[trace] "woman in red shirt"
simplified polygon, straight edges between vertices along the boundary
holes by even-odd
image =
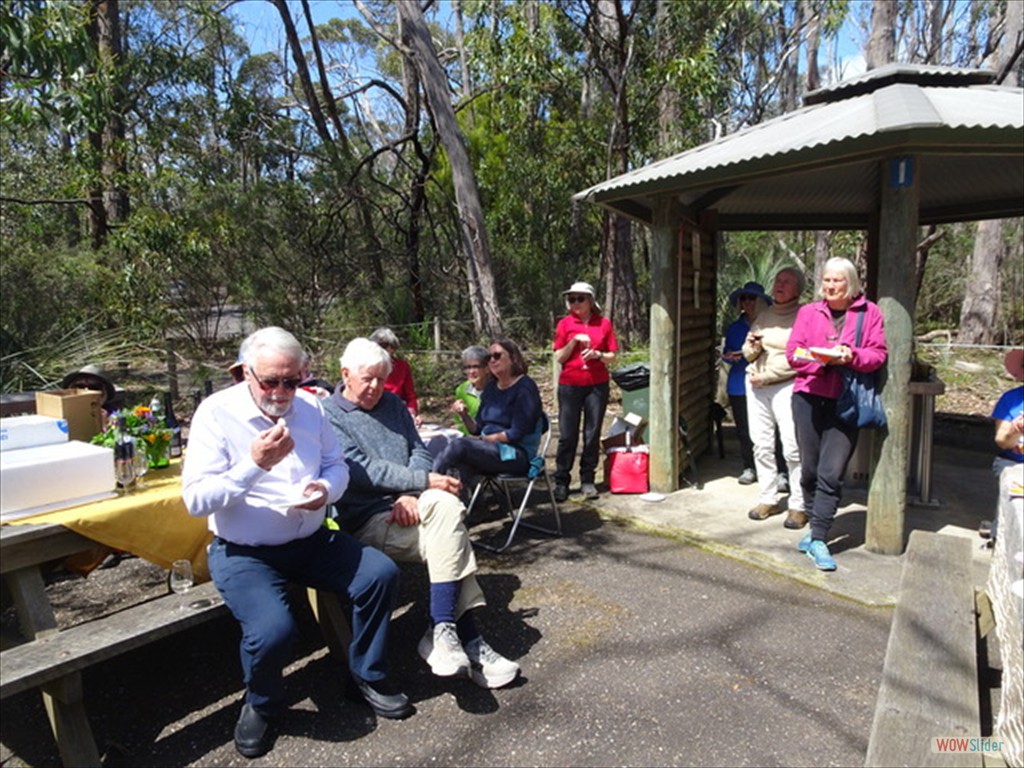
[[[405,361],[395,355],[399,347],[399,341],[396,335],[390,328],[382,327],[374,331],[370,339],[386,350],[391,357],[392,365],[392,370],[384,385],[384,389],[397,395],[404,401],[417,426],[422,423],[418,413],[418,401],[410,365]]]
[[[559,425],[560,437],[557,450],[554,494],[557,502],[566,500],[579,437],[581,416],[583,423],[583,443],[579,471],[582,495],[588,499],[597,498],[598,494],[594,481],[600,453],[600,435],[609,395],[609,372],[607,366],[613,362],[618,346],[611,322],[601,314],[601,309],[595,299],[593,286],[585,282],[577,282],[564,292],[568,314],[557,324],[553,345],[556,359],[562,366],[558,387]]]

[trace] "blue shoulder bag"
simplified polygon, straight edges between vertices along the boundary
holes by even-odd
[[[887,419],[880,394],[877,389],[876,372],[864,372],[856,371],[847,366],[843,366],[840,372],[843,382],[843,388],[836,403],[836,414],[838,419],[849,425],[859,428],[880,428],[887,426]],[[860,347],[865,312],[858,312],[855,336],[855,347]]]

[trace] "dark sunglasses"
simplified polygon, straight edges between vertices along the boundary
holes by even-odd
[[[581,303],[591,298],[589,295],[568,295],[567,300],[571,303]]]
[[[295,391],[303,380],[302,378],[290,378],[280,379],[274,378],[262,379],[250,368],[252,376],[264,391],[270,391],[283,386],[286,390]]]
[[[501,359],[504,353],[505,352],[499,351],[489,353],[489,360],[496,361]]]

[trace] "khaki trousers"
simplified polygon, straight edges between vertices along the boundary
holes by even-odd
[[[404,527],[387,522],[388,514],[382,513],[371,518],[355,535],[361,542],[379,549],[398,562],[426,562],[430,583],[440,583],[458,581],[460,586],[456,609],[457,619],[467,610],[485,605],[484,595],[475,577],[477,565],[464,520],[467,510],[457,496],[437,489],[428,489],[418,498],[419,525]]]

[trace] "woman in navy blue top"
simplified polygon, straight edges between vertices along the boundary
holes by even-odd
[[[492,377],[481,394],[480,407],[472,424],[468,424],[470,436],[454,439],[436,459],[433,467],[435,472],[445,473],[457,469],[465,487],[472,487],[477,475],[504,473],[525,474],[538,448],[541,431],[542,403],[536,383],[527,374],[527,364],[518,346],[509,339],[497,339],[489,345],[488,367]]]

